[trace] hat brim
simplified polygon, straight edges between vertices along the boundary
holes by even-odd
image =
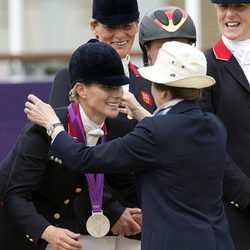
[[[208,87],[214,84],[215,84],[215,79],[211,77],[206,75],[189,75],[191,76],[176,79],[172,79],[174,78],[169,74],[168,76],[165,72],[164,75],[158,68],[153,65],[154,66],[150,66],[138,69],[138,71],[142,77],[152,82],[169,86],[176,87],[187,88],[191,88],[200,89]]]

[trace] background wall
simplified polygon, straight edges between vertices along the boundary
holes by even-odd
[[[92,35],[89,26],[89,21],[91,17],[91,10],[92,0],[72,0],[74,1],[63,0],[0,0],[0,79],[5,77],[16,76],[37,76],[52,75],[60,68],[67,64],[70,55],[74,49],[78,47],[81,43],[86,42]],[[208,0],[198,0],[201,6],[201,20],[197,21],[195,25],[201,24],[201,33],[199,36],[202,42],[201,49],[205,50],[211,46],[218,37],[218,33],[214,5]],[[150,9],[168,4],[178,6],[185,9],[185,0],[157,0],[151,1],[147,0],[138,0],[139,8],[142,17]],[[136,39],[133,49],[133,53],[137,55],[140,54],[140,48]],[[16,11],[13,7],[13,4],[20,6]],[[137,62],[141,65],[141,58],[136,58]],[[17,24],[13,25],[13,20]]]
[[[23,127],[27,121],[23,109],[24,103],[28,94],[33,92],[45,101],[47,101],[55,72],[68,65],[68,61],[71,54],[77,47],[88,40],[92,36],[89,26],[89,21],[91,17],[91,10],[92,0],[0,0],[0,162],[5,157],[16,140]],[[191,7],[196,7],[199,2],[200,10],[200,20],[196,20],[195,24],[200,26],[198,37],[201,42],[199,45],[200,49],[205,50],[211,46],[218,38],[218,33],[214,6],[210,2],[210,0],[190,0]],[[168,4],[178,6],[184,8],[188,0],[176,0],[172,1],[160,0],[138,0],[139,8],[142,17],[146,12],[156,7]],[[141,53],[138,42],[137,36],[132,51],[133,60],[138,66],[142,66]]]

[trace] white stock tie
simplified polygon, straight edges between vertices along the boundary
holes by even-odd
[[[250,85],[250,39],[249,39],[242,41],[234,41],[230,40],[223,36],[222,39],[227,48],[231,51],[241,67]]]
[[[104,134],[103,130],[99,128],[95,129],[94,129],[88,132],[87,135],[87,146],[95,146],[100,136],[101,138]]]

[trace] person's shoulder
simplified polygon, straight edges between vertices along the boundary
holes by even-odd
[[[68,107],[66,106],[62,106],[64,107],[59,107],[54,109],[56,114],[61,122],[64,126],[64,127],[67,131],[68,119]]]
[[[138,71],[138,69],[139,67],[134,64],[134,63],[130,61],[128,67],[129,65],[130,78],[132,77],[130,76],[135,76],[137,78],[144,79],[142,80],[149,81],[143,78],[142,77]]]
[[[46,129],[31,122],[29,122],[23,129],[16,144],[18,157],[28,157],[29,159],[34,158],[40,159],[43,158],[45,159],[50,143],[51,139],[50,138],[46,133]]]
[[[207,58],[214,57],[214,55],[213,48],[211,48],[207,49],[204,53],[205,57]]]
[[[160,116],[156,116],[146,117],[140,121],[137,125],[137,127],[142,127],[149,130],[152,130],[153,133],[155,131],[155,127],[162,126],[164,123],[164,126],[168,126],[170,121],[171,124],[173,122],[171,118],[169,116],[165,115],[158,115]]]
[[[59,118],[66,115],[68,112],[68,107],[66,106],[61,106],[63,107],[59,107],[54,109],[56,114]]]
[[[220,117],[214,113],[210,112],[204,112],[204,114],[207,118],[208,116],[210,120],[211,118],[216,125],[217,123],[217,125],[220,129],[224,131],[224,133],[226,133],[226,129],[224,123]]]
[[[136,66],[132,63],[130,63],[129,70],[130,75],[130,79],[134,80],[132,81],[140,82],[140,84],[143,84],[147,86],[148,87],[150,87],[151,81],[148,80],[144,78],[140,75],[139,70],[138,72],[139,67]]]
[[[69,70],[67,66],[66,68],[60,69],[60,70],[56,72],[55,78],[61,78],[61,77],[65,78],[65,77],[69,78]]]
[[[218,64],[219,62],[216,57],[214,52],[213,48],[211,48],[204,52],[207,62],[207,74],[210,75],[212,74],[213,77],[213,72],[218,70]]]

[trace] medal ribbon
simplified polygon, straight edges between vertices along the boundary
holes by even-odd
[[[92,174],[85,174],[88,186],[89,195],[93,212],[101,212],[102,210],[102,200],[103,194],[104,178],[104,174],[97,173],[96,175]],[[85,145],[87,145],[87,141],[83,123],[81,121],[80,116],[80,112],[78,112],[76,103],[71,103],[68,107],[70,121],[72,122],[73,128],[74,129],[78,140]],[[106,142],[106,129],[104,125],[104,135],[102,136],[101,143],[102,144]]]

